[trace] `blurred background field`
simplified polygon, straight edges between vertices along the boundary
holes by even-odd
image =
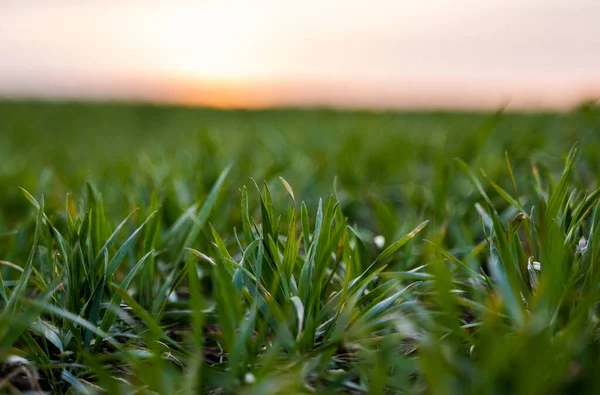
[[[81,194],[87,181],[102,192],[111,213],[119,218],[141,202],[149,202],[149,192],[156,189],[174,215],[205,194],[223,168],[233,165],[224,197],[237,198],[236,191],[252,179],[277,183],[276,176],[282,176],[314,207],[315,200],[332,192],[336,177],[345,210],[355,220],[371,221],[369,198],[386,200],[400,215],[417,215],[425,211],[440,216],[456,213],[458,218],[473,206],[467,198],[472,191],[455,173],[454,157],[459,157],[477,168],[482,167],[492,179],[506,178],[504,152],[508,153],[518,174],[528,173],[532,165],[555,172],[561,168],[565,154],[576,142],[587,161],[579,168],[583,185],[595,185],[597,177],[600,114],[594,105],[583,105],[566,113],[531,113],[347,111],[328,109],[280,109],[256,111],[203,109],[188,107],[133,104],[17,101],[0,102],[2,161],[0,165],[0,177],[3,187],[3,222],[9,226],[29,209],[16,186],[21,186],[37,194],[44,193],[49,206],[61,205],[67,193]]]

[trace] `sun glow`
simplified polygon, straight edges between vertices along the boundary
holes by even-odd
[[[263,65],[256,51],[257,47],[261,47],[260,38],[253,35],[248,26],[248,18],[235,9],[224,7],[196,9],[177,9],[167,10],[167,15],[160,15],[160,22],[164,24],[160,29],[155,29],[157,35],[148,38],[154,53],[161,53],[156,66],[168,75],[178,78],[219,82],[245,81],[254,77],[260,72]]]

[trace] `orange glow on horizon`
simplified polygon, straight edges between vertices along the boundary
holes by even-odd
[[[180,102],[187,105],[203,106],[226,109],[247,108],[264,108],[272,106],[274,104],[265,93],[254,87],[250,87],[245,84],[233,83],[224,83],[220,84],[214,83],[209,84],[185,84],[180,91],[180,96],[176,98],[176,102]]]
[[[195,106],[203,106],[226,109],[261,109],[275,107],[333,107],[383,109],[405,108],[410,109],[428,108],[447,109],[495,109],[504,108],[518,110],[541,110],[545,109],[568,110],[587,100],[595,101],[599,98],[600,86],[600,79],[594,84],[585,83],[575,84],[568,82],[557,83],[521,81],[516,83],[519,87],[502,82],[492,83],[465,81],[443,81],[407,80],[394,87],[347,81],[336,81],[308,80],[300,81],[278,80],[255,80],[228,82],[176,79],[171,78],[166,80],[147,81],[142,85],[148,90],[139,97],[156,102],[169,102]],[[168,92],[167,95],[155,95],[150,92]],[[461,91],[462,95],[457,95],[456,91]]]

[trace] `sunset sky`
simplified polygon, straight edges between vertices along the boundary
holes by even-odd
[[[505,104],[517,108],[567,108],[583,99],[600,98],[600,0],[406,0],[338,0],[268,1],[264,0],[210,1],[61,1],[1,0],[0,5],[0,96],[41,96],[48,97],[138,99],[231,107],[258,107],[276,105],[330,105],[346,107],[394,107],[494,108]]]

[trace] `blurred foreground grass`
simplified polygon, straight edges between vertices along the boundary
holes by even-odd
[[[37,367],[0,368],[0,387],[4,392],[36,386],[48,392],[163,393],[458,393],[553,393],[598,391],[599,348],[600,216],[598,182],[600,163],[600,109],[585,105],[567,114],[374,113],[315,110],[224,111],[140,105],[19,102],[0,102],[0,360],[20,354]]]

